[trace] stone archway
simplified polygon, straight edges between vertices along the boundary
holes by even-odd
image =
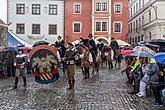
[[[94,39],[97,41],[102,40],[104,44],[109,44],[109,42],[108,38],[104,37],[98,37]]]

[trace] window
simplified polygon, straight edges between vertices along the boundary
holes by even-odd
[[[103,2],[102,5],[102,11],[107,11],[107,2]]]
[[[121,13],[121,4],[115,4],[115,13]]]
[[[49,27],[49,34],[55,34],[56,36],[57,32],[57,25],[50,24]]]
[[[24,25],[25,24],[16,24],[16,33],[19,34],[24,34],[25,33],[25,29],[23,28],[25,28]]]
[[[75,24],[74,22],[74,33],[80,33],[81,31],[81,23],[76,22]]]
[[[16,14],[25,14],[25,4],[16,4]]]
[[[135,30],[136,26],[135,27],[135,22],[133,22],[133,30]]]
[[[99,2],[100,3],[96,3],[96,11],[101,11],[101,3]]]
[[[130,29],[132,33],[132,22],[131,24],[131,28],[130,26],[131,29]]]
[[[139,28],[141,28],[141,18],[139,18]]]
[[[136,2],[136,13],[138,10],[138,2]]]
[[[137,37],[135,37],[135,43],[137,43]]]
[[[151,22],[151,11],[149,11],[149,22]]]
[[[138,36],[138,42],[140,42],[140,36]]]
[[[141,41],[143,41],[143,36],[145,35],[141,35]]]
[[[136,32],[138,29],[138,20],[136,20]]]
[[[32,24],[32,34],[40,34],[40,24]]]
[[[102,31],[107,31],[107,22],[102,22]]]
[[[142,17],[142,27],[144,24],[144,14]]]
[[[121,32],[121,23],[115,23],[114,26],[114,32],[118,32],[117,33]]]
[[[152,39],[152,35],[150,31],[149,33],[149,37],[150,41]]]
[[[101,31],[101,22],[96,22],[96,31]]]
[[[39,15],[40,13],[40,4],[32,4],[32,14],[34,14]]]
[[[134,4],[133,11],[135,15],[135,6]]]
[[[74,7],[74,13],[81,13],[81,8],[80,4],[75,4]]]
[[[96,21],[96,29],[94,30],[99,31],[107,31],[108,29],[108,22],[103,21],[103,22],[98,21],[97,23]]]
[[[139,9],[141,9],[141,0],[139,0]]]
[[[57,5],[51,4],[49,6],[49,15],[57,15]]]

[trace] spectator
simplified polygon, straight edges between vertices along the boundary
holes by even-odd
[[[159,82],[155,82],[154,85],[153,83],[151,87],[153,91],[153,93],[155,100],[153,103],[153,106],[162,106],[163,102],[162,104],[161,96],[161,92],[159,91],[163,90],[162,92],[163,96],[164,99],[165,93],[165,88],[164,90],[165,87],[165,69],[164,71],[165,67],[164,65],[160,65],[159,63],[159,71],[160,69],[159,74]]]
[[[149,85],[151,83],[157,82],[159,79],[159,75],[158,77],[159,73],[159,68],[157,64],[153,62],[151,62],[145,66],[148,66],[148,70],[147,67],[144,73],[144,76],[140,82],[140,90],[138,91],[141,91],[137,94],[135,94],[139,97],[146,97],[146,89],[147,85]]]

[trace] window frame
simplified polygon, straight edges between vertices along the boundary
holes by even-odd
[[[73,8],[73,14],[77,14],[81,14],[81,12],[82,8],[81,10],[82,6],[81,8],[81,3],[74,3]],[[79,13],[76,12],[76,7],[74,6],[79,5],[80,7],[79,11],[80,11]]]
[[[95,5],[95,11],[97,12],[101,12],[102,10],[102,2],[96,2]],[[100,8],[100,10],[96,10],[99,9]],[[99,4],[98,6],[96,5]]]
[[[102,9],[101,9],[103,12],[107,12],[108,11],[108,2],[102,2],[102,5],[101,5],[102,7],[101,7]],[[106,10],[103,10],[105,7],[106,6]],[[105,5],[105,4],[107,4]],[[104,8],[103,7],[104,6]],[[103,4],[104,4],[104,5]]]
[[[16,4],[16,14],[20,15],[24,15],[25,14],[25,4],[21,3],[17,3],[19,4]],[[18,8],[23,8],[23,13],[19,13]],[[18,5],[23,5],[24,7],[18,7]]]
[[[49,24],[48,27],[48,31],[49,35],[57,35],[57,24]],[[51,31],[49,30],[51,30],[50,26],[55,26],[56,28],[55,29],[55,33],[51,33]]]
[[[113,24],[113,33],[122,33],[122,24],[123,26],[122,21],[115,21]],[[120,24],[120,32],[116,32],[115,28],[116,30],[115,26],[117,25],[114,24],[118,24],[116,23]]]
[[[32,4],[32,11],[32,15],[40,15],[41,13],[41,4]],[[38,8],[39,9],[39,13],[34,13],[34,8],[33,6],[40,6],[36,8],[37,7],[35,7],[36,9],[35,8],[35,12]]]
[[[41,33],[41,24],[32,24],[32,34],[35,34],[40,35]],[[39,25],[39,33],[33,33],[34,31],[33,30],[33,26],[35,25]]]
[[[58,13],[58,5],[56,4],[49,4],[49,15],[57,15]],[[50,9],[51,11],[51,9],[56,11],[52,11],[56,13],[51,13]],[[52,9],[51,6],[54,6]]]
[[[117,14],[122,14],[122,3],[114,3],[114,13]],[[116,5],[120,5],[120,12],[117,12],[116,9]],[[118,9],[118,8],[117,7],[117,9]]]
[[[74,21],[72,25],[74,26],[72,26],[73,28],[73,33],[81,33],[82,25],[82,23],[77,21]],[[75,32],[75,26],[76,22],[78,24],[80,24],[80,31],[79,32]]]
[[[95,31],[97,32],[101,32],[102,30],[102,22],[100,21],[96,21],[95,24]],[[100,25],[99,29],[100,27],[100,30],[97,30],[97,23],[101,24]]]
[[[23,23],[16,23],[16,34],[25,34],[25,24]],[[18,25],[23,25],[23,32],[21,33],[22,32],[18,32]]]
[[[95,21],[95,32],[108,32],[108,28],[109,30],[108,25],[108,21],[103,20],[105,21],[97,20],[99,21]],[[100,23],[100,30],[97,30],[97,23]],[[103,30],[103,23],[106,23],[106,30]]]

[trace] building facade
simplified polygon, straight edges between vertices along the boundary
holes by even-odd
[[[152,40],[153,39],[164,39],[165,37],[165,14],[163,11],[165,5],[165,1],[163,0],[129,0],[129,32],[128,37],[129,43],[135,44],[141,41],[145,41],[148,42]]]
[[[29,43],[33,44],[36,42],[40,40],[45,40],[51,43],[54,43],[59,35],[62,36],[64,35],[64,1],[62,0],[8,0],[8,17],[7,22],[12,24],[9,26],[9,30],[10,30]]]
[[[128,1],[124,0],[120,1],[121,0],[8,0],[8,24],[10,23],[9,29],[15,34],[29,43],[32,44],[40,40],[46,40],[50,42],[50,43],[54,43],[59,35],[64,37],[65,41],[70,42],[81,39],[79,37],[87,38],[91,32],[96,40],[101,39],[106,43],[110,43],[111,36],[112,37],[126,41],[127,37],[128,27]]]
[[[93,32],[92,31],[92,16],[91,18],[92,12],[92,1],[90,0],[65,0],[65,39],[67,42],[71,42],[79,39],[81,38],[79,37],[88,38],[89,33]]]
[[[128,1],[126,0],[118,1],[120,0],[65,0],[65,36],[67,36],[66,39],[70,42],[78,39],[81,37],[87,38],[90,32],[95,37],[93,38],[97,40],[101,39],[106,43],[110,43],[110,41],[111,37],[112,37],[126,41],[126,37],[128,32]]]
[[[97,39],[103,39],[109,43],[110,43],[111,36],[112,37],[126,41],[126,37],[128,32],[127,26],[128,28],[128,4],[127,0],[121,0],[123,1],[115,0],[93,0],[92,7],[93,5],[92,14],[92,32],[96,40]]]
[[[1,19],[0,22],[0,47],[6,47],[7,45],[7,35],[8,29],[8,25],[6,25]]]

